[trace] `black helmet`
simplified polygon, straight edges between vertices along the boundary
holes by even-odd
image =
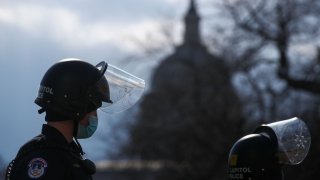
[[[103,75],[106,71],[107,65],[106,63],[99,63],[96,67],[86,62],[76,59],[64,59],[55,64],[47,70],[41,82],[37,97],[34,102],[41,107],[39,113],[46,111],[47,115],[52,114],[59,115],[59,117],[64,117],[60,120],[69,120],[67,119],[77,120],[81,119],[86,113],[98,108],[102,105],[102,101],[111,103],[108,83]],[[46,117],[46,121],[53,120]]]
[[[268,136],[263,134],[250,134],[238,140],[233,146],[230,152],[229,157],[228,163],[229,167],[229,179],[234,179],[257,180],[282,180],[282,168],[276,155],[277,151],[277,142],[273,140]]]

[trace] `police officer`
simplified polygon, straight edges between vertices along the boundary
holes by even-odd
[[[102,62],[95,66],[83,61],[76,59],[66,59],[60,61],[49,68],[42,79],[35,103],[41,107],[39,113],[45,112],[45,120],[47,123],[43,125],[41,133],[21,147],[15,158],[8,166],[5,179],[10,180],[38,179],[55,180],[85,180],[92,179],[91,175],[95,173],[95,166],[93,162],[84,158],[84,153],[77,139],[88,138],[96,131],[98,123],[97,110],[104,105],[109,106],[114,103],[111,99],[109,85],[106,74],[108,67],[108,63]],[[144,80],[142,85],[144,89]]]
[[[260,180],[284,180],[283,169],[283,165],[295,165],[301,163],[308,153],[311,141],[310,133],[305,123],[300,118],[293,118],[287,120],[279,121],[274,123],[261,125],[252,133],[241,138],[235,143],[230,151],[228,164],[229,166],[229,179]]]

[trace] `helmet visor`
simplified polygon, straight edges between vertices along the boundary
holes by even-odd
[[[311,139],[309,130],[305,122],[300,119],[295,117],[295,118],[290,119],[276,122],[265,125],[263,125],[271,128],[275,134],[277,138],[278,144],[278,151],[277,156],[279,157],[280,163],[284,164],[293,165],[298,164],[304,160],[308,153],[311,143]]]
[[[99,108],[103,111],[107,113],[117,113],[125,110],[136,104],[141,97],[144,91],[145,87],[145,81],[135,76],[112,65],[108,64],[104,62],[100,62],[96,67],[101,71],[102,76],[96,84],[97,88],[99,92],[102,96],[102,106]]]

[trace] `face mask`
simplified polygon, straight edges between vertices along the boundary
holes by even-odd
[[[88,138],[92,136],[96,130],[98,125],[98,118],[95,116],[90,115],[88,118],[89,124],[88,126],[83,126],[85,125],[79,124],[78,127],[77,138],[79,139],[83,139]]]

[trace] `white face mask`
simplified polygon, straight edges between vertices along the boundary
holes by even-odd
[[[89,125],[87,126],[83,126],[85,125],[79,124],[78,127],[77,138],[79,139],[83,139],[88,138],[92,136],[96,130],[98,125],[98,120],[97,116],[89,115],[88,119],[89,123]]]

